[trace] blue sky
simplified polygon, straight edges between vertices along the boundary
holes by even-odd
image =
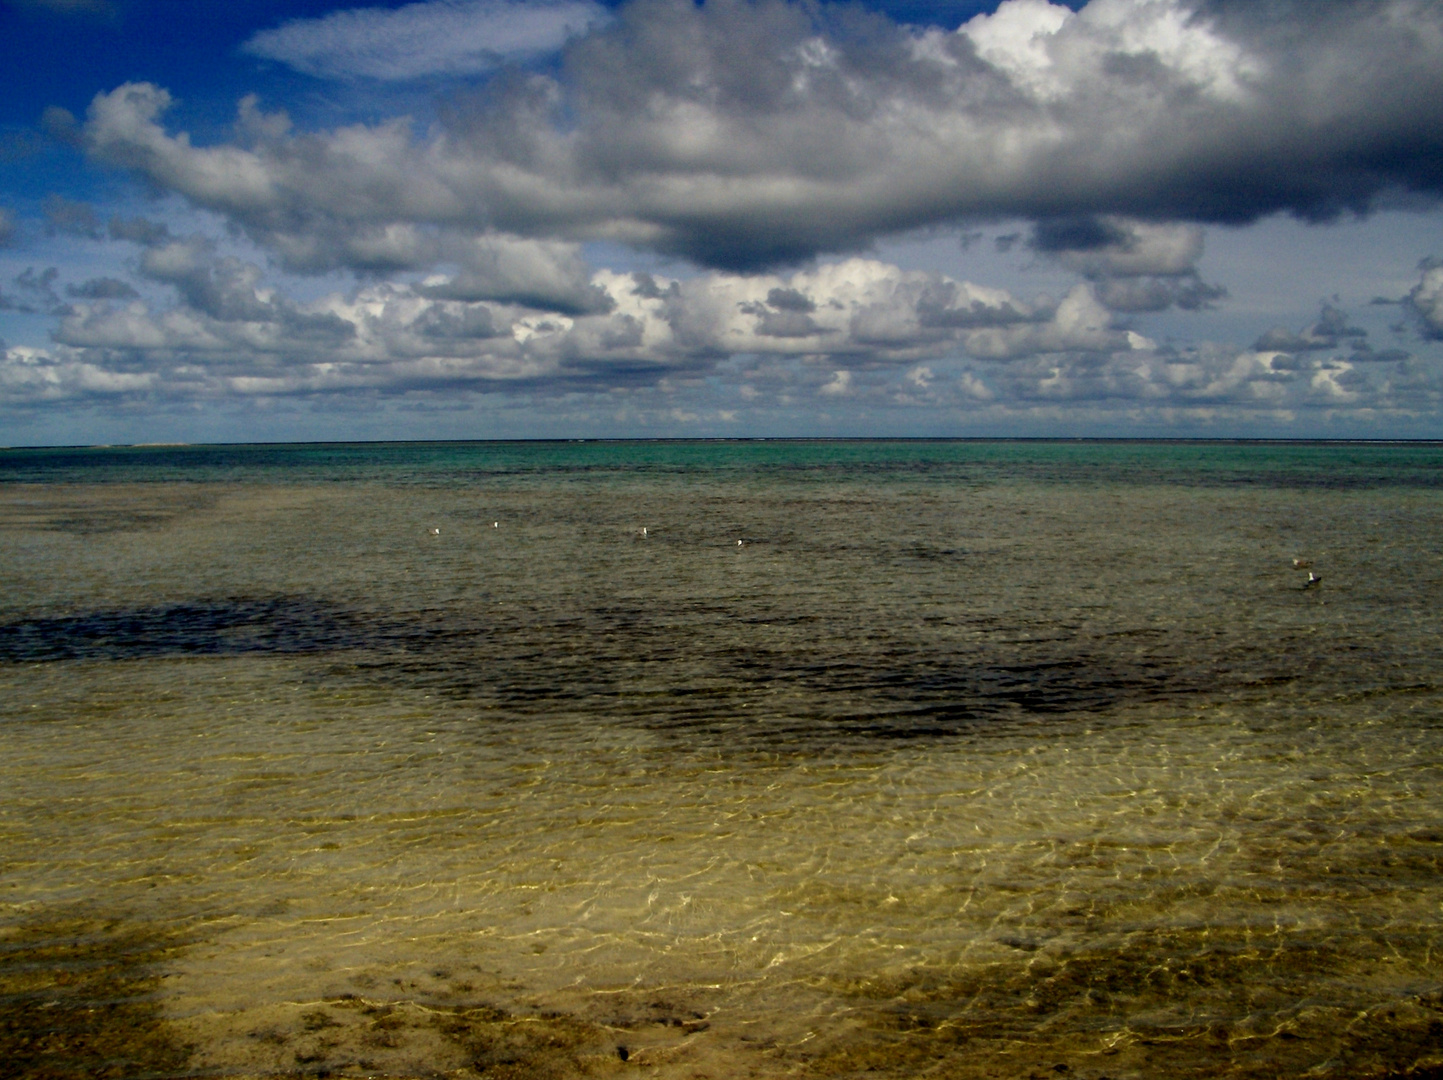
[[[302,0],[10,0],[0,5],[0,56],[10,77],[0,104],[0,444],[375,438],[865,435],[1443,437],[1443,6],[1423,0],[1132,0],[837,4],[780,0],[437,0],[369,6]]]

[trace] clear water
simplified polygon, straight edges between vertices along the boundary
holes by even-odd
[[[123,1075],[664,1076],[1402,1076],[1443,1065],[1443,660],[1443,445],[1324,444],[758,442],[461,444],[0,451],[0,1045],[15,1075]],[[130,1008],[97,1035],[96,1006]]]

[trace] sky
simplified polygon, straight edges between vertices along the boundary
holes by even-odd
[[[1443,438],[1443,5],[1433,0],[870,0],[431,0],[363,6],[330,0],[0,0],[0,380],[0,445],[367,439],[868,436]]]

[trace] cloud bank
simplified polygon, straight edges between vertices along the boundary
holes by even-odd
[[[1175,0],[1094,0],[1076,13],[1040,0],[1010,0],[954,31],[911,29],[851,8],[818,8],[772,0],[634,0],[609,24],[570,44],[559,76],[516,72],[450,102],[440,127],[417,133],[406,120],[295,134],[284,117],[244,105],[235,143],[201,147],[163,126],[171,95],[150,83],[129,84],[95,98],[82,131],[89,153],[226,216],[297,269],[410,263],[423,257],[427,229],[571,240],[608,239],[688,258],[703,266],[745,271],[863,247],[882,235],[921,226],[1013,217],[1042,221],[1115,215],[1160,222],[1245,222],[1279,210],[1318,220],[1406,196],[1434,199],[1443,191],[1443,8],[1426,0],[1245,4]],[[402,17],[397,13],[346,13],[337,20]],[[324,21],[296,29],[297,40],[319,32]]]
[[[99,277],[62,288],[54,271],[28,271],[15,281],[15,295],[61,316],[50,349],[8,349],[0,363],[0,399],[12,406],[97,400],[204,401],[501,391],[545,396],[679,387],[720,380],[734,405],[856,402],[1016,413],[1057,407],[1282,417],[1327,410],[1415,413],[1443,406],[1443,376],[1404,350],[1375,352],[1342,310],[1328,304],[1308,327],[1270,330],[1250,348],[1164,346],[1126,327],[1125,316],[1103,303],[1108,285],[1084,279],[1059,299],[1019,297],[949,277],[855,257],[785,274],[709,272],[686,278],[586,268],[579,252],[555,243],[496,236],[489,281],[465,268],[410,284],[384,280],[301,304],[268,285],[260,266],[223,253],[214,241],[139,228],[135,221],[111,224],[139,245],[138,273],[149,289],[162,288],[169,302],[147,301],[127,282]],[[1069,259],[1079,250],[1106,261],[1108,273],[1187,275],[1190,264],[1164,236],[1151,256],[1090,245],[1055,249]],[[526,295],[534,278],[559,265],[584,278],[566,312]],[[1409,302],[1427,319],[1440,292],[1437,266],[1427,266]],[[1113,221],[1126,235],[1159,238],[1144,228]]]
[[[489,278],[470,268],[409,284],[379,283],[302,305],[265,286],[261,267],[218,253],[213,241],[164,235],[143,250],[138,267],[147,281],[169,287],[176,302],[157,309],[123,282],[99,278],[71,287],[54,339],[66,357],[157,374],[157,385],[179,392],[293,394],[361,387],[395,391],[427,386],[549,384],[574,387],[653,383],[665,377],[708,370],[727,357],[784,358],[866,367],[896,366],[957,352],[995,361],[1057,351],[1100,353],[1132,349],[1145,339],[1118,327],[1087,285],[1079,285],[1060,301],[1020,299],[933,273],[907,272],[876,260],[851,259],[784,276],[711,273],[683,280],[599,270],[586,272],[571,297],[537,297],[537,282],[555,282],[585,270],[578,253],[553,244],[501,236],[490,241]],[[38,285],[32,273],[25,282],[59,304],[53,272]]]

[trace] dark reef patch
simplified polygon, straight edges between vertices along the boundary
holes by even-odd
[[[13,485],[0,490],[0,533],[32,530],[91,538],[114,534],[161,529],[182,517],[214,508],[218,501],[217,491],[197,485],[176,486],[91,483],[74,487]]]
[[[70,615],[22,620],[0,625],[0,662],[36,662],[74,660],[114,660],[192,656],[233,656],[249,654],[302,654],[354,649],[398,649],[429,644],[441,633],[418,623],[383,618],[304,597],[285,596],[265,598],[233,598],[123,609],[81,612]]]
[[[274,655],[319,657],[316,677],[406,686],[513,720],[582,713],[699,737],[796,738],[808,735],[901,739],[947,736],[999,721],[1096,713],[1149,702],[1195,702],[1272,691],[1306,677],[1312,653],[1283,640],[1268,654],[1181,643],[1176,632],[1129,636],[1053,624],[1047,634],[1019,634],[979,617],[976,624],[864,626],[853,621],[747,617],[741,609],[705,602],[658,608],[614,603],[571,607],[476,604],[440,610],[383,611],[304,595],[228,597],[17,619],[0,625],[0,664]],[[1366,666],[1358,681],[1381,678],[1375,666]]]
[[[0,1078],[7,1080],[101,1080],[179,1075],[190,1058],[190,1048],[178,1043],[167,1030],[157,1000],[161,965],[185,944],[175,932],[120,920],[77,917],[34,920],[0,928]]]

